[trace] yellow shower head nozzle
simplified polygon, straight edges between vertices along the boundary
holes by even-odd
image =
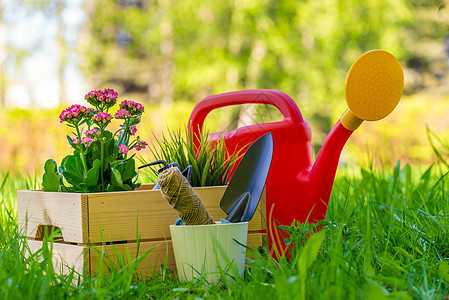
[[[372,121],[381,119],[389,115],[395,108],[398,104],[402,95],[404,84],[404,77],[403,70],[398,60],[391,54],[382,50],[374,50],[365,53],[356,60],[351,67],[347,75],[345,85],[345,96],[348,107],[352,114],[358,119]]]

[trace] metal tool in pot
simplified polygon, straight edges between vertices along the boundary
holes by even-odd
[[[256,140],[248,149],[238,165],[220,202],[220,206],[228,215],[226,219],[232,223],[239,222],[245,222],[251,220],[255,212],[264,188],[271,164],[273,153],[273,139],[271,133],[267,133]]]

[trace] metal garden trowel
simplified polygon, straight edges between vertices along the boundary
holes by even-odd
[[[159,164],[164,164],[164,166],[158,170],[159,174],[165,170],[172,167],[176,167],[181,170],[179,164],[176,162],[168,164],[165,160],[158,160],[138,167],[138,169]],[[189,165],[183,172],[182,170],[182,175],[187,178],[187,179],[190,184],[192,173],[192,165]],[[158,183],[157,182],[153,189],[154,190],[159,190],[160,188]]]
[[[259,138],[249,147],[236,169],[220,202],[220,206],[228,215],[226,219],[232,223],[241,222],[245,222],[251,220],[254,214],[262,194],[271,164],[273,153],[273,139],[271,133],[267,133]]]

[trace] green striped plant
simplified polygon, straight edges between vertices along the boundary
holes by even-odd
[[[226,150],[224,138],[220,139],[215,142],[211,141],[208,137],[208,133],[203,132],[199,138],[201,145],[197,148],[194,146],[192,134],[185,130],[183,133],[181,130],[173,131],[169,130],[167,135],[163,134],[160,139],[154,135],[155,141],[150,148],[153,155],[156,160],[164,160],[170,163],[177,162],[183,170],[192,164],[192,171],[191,186],[196,187],[224,185],[229,181],[232,169],[239,156],[240,152],[230,153]],[[151,172],[150,177],[154,179],[158,174],[157,172],[158,168],[151,168]]]

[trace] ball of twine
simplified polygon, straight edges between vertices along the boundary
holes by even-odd
[[[182,174],[178,168],[173,167],[165,170],[158,175],[158,183],[163,196],[168,202],[178,213],[183,222],[187,225],[194,225],[215,224],[214,220],[207,211],[198,195],[194,192],[187,179]]]

